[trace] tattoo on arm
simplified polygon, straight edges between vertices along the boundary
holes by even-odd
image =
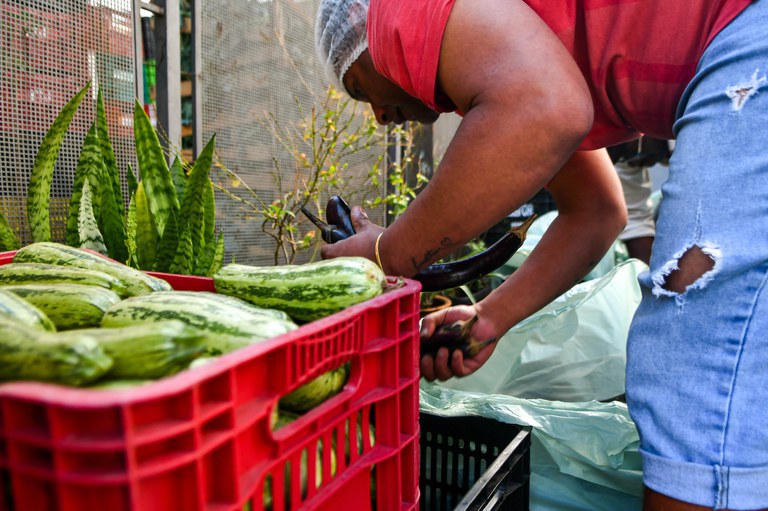
[[[427,250],[423,256],[422,260],[418,261],[414,258],[412,258],[412,262],[414,269],[419,270],[428,265],[432,258],[446,248],[451,247],[453,243],[450,238],[446,237],[441,240],[440,244],[440,248]]]

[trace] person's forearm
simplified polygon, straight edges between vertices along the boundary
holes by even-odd
[[[519,269],[512,273],[501,286],[496,289],[487,297],[476,305],[477,313],[492,321],[500,336],[516,324],[536,312],[569,289],[581,279],[599,262],[615,239],[617,228],[589,228],[585,219],[577,217],[571,218],[561,214],[550,226],[535,248]]]
[[[562,166],[580,140],[578,131],[567,126],[557,129],[548,128],[547,116],[539,112],[540,123],[526,123],[488,112],[489,108],[478,106],[465,117],[437,171],[423,191],[409,206],[406,212],[386,230],[380,241],[380,252],[385,270],[389,273],[410,277],[426,266],[456,250],[500,221],[540,190]]]

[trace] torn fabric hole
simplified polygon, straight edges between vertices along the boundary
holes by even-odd
[[[678,306],[682,307],[685,302],[685,298],[689,291],[697,289],[703,289],[716,275],[719,271],[722,257],[722,252],[718,246],[712,243],[704,242],[692,243],[673,255],[673,258],[665,263],[652,277],[653,287],[652,292],[654,296],[659,297],[663,296],[674,297]],[[681,258],[694,247],[698,247],[702,253],[711,258],[713,262],[713,267],[704,273],[692,283],[688,285],[683,293],[678,293],[665,288],[668,276],[675,271],[680,269],[678,264]]]
[[[748,99],[757,93],[762,84],[768,83],[768,79],[765,74],[761,77],[758,78],[759,69],[757,69],[749,80],[727,87],[725,93],[731,100],[731,106],[733,111],[740,111],[744,106]]]

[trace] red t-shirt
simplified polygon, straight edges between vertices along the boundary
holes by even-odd
[[[577,62],[589,85],[595,110],[594,128],[581,145],[580,149],[592,149],[610,146],[632,139],[643,133],[659,138],[672,138],[672,128],[677,106],[685,86],[693,76],[700,56],[714,36],[748,6],[751,0],[524,0],[556,34]],[[369,48],[376,70],[437,112],[454,111],[454,107],[436,87],[437,73],[442,37],[454,0],[370,0],[367,26]]]

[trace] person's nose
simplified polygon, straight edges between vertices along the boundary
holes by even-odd
[[[386,108],[377,105],[371,104],[371,107],[373,111],[378,123],[382,125],[387,125],[393,121],[392,116],[388,114]]]

